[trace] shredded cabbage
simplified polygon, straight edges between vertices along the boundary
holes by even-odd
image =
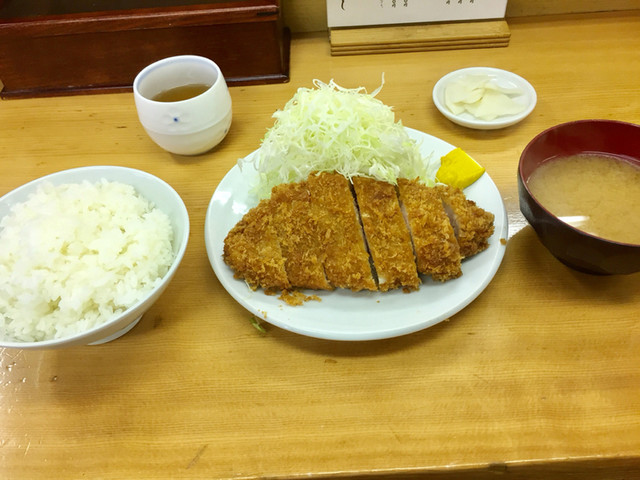
[[[269,197],[273,185],[301,181],[314,171],[336,171],[348,178],[358,175],[370,177],[395,184],[398,178],[419,178],[422,182],[432,185],[435,181],[435,165],[421,154],[419,146],[407,133],[400,121],[396,122],[392,108],[375,98],[384,84],[384,75],[381,84],[371,95],[362,87],[351,89],[341,87],[332,80],[326,84],[316,78],[313,82],[315,88],[299,88],[283,109],[274,112],[275,123],[266,133],[257,152],[253,155],[238,161],[239,167],[251,162],[258,173],[258,181],[252,191],[261,198]]]

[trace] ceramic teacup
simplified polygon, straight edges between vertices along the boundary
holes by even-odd
[[[191,55],[183,55],[162,59],[144,68],[136,77],[133,83],[134,99],[140,121],[146,132],[155,143],[169,152],[182,155],[197,155],[208,151],[220,143],[226,135],[230,127],[232,118],[232,108],[231,99],[225,79],[218,65],[208,58]],[[180,95],[167,100],[161,97],[171,91],[185,90],[185,86],[196,86],[205,85],[200,93],[182,100]]]

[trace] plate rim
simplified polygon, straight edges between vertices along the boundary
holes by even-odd
[[[436,83],[432,91],[432,96],[433,102],[442,115],[451,121],[461,126],[479,130],[489,130],[505,128],[511,126],[520,122],[530,115],[534,109],[537,103],[537,92],[531,83],[523,77],[513,72],[495,67],[474,66],[462,68],[448,73],[441,77]],[[524,95],[528,96],[529,100],[527,107],[524,111],[514,115],[506,115],[490,121],[475,119],[470,116],[463,116],[454,114],[450,112],[441,100],[446,84],[454,78],[468,73],[483,73],[487,72],[516,82],[525,89]]]
[[[493,236],[496,244],[493,248],[478,255],[493,253],[487,260],[491,263],[481,276],[481,281],[476,282],[462,301],[455,303],[451,308],[425,320],[387,328],[372,329],[368,331],[350,331],[313,330],[281,318],[278,312],[290,309],[302,309],[295,312],[303,312],[308,305],[292,307],[279,300],[280,308],[275,311],[262,310],[251,298],[253,294],[266,295],[259,289],[254,292],[241,280],[234,279],[231,270],[222,260],[222,244],[216,245],[213,232],[216,224],[214,216],[217,205],[217,195],[231,179],[235,175],[242,175],[238,166],[236,165],[230,169],[216,188],[207,207],[204,229],[206,250],[210,264],[222,286],[232,298],[248,311],[268,323],[287,331],[314,338],[339,341],[365,341],[386,339],[414,333],[435,325],[460,312],[476,299],[492,281],[502,262],[506,247],[499,239],[508,237],[508,219],[505,205],[497,187],[489,175],[485,172],[479,181],[487,183],[486,187],[495,191],[496,197],[492,199],[500,204],[500,211],[491,212],[501,221],[496,223],[496,230]],[[389,295],[389,293],[371,292],[353,292],[337,289],[333,292],[313,291],[321,297],[337,294],[370,297]],[[451,149],[456,148],[447,142],[423,132],[407,127],[403,127],[415,137],[434,140]],[[247,156],[256,155],[256,149]],[[415,296],[419,291],[406,294]],[[321,303],[329,300],[323,297]],[[375,298],[370,298],[369,301],[376,302]],[[420,289],[428,287],[423,284]]]

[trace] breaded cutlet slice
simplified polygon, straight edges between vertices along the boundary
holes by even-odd
[[[317,219],[311,214],[311,199],[306,180],[302,182],[283,184],[274,187],[271,194],[270,205],[282,253],[285,259],[285,269],[290,283],[293,287],[326,290],[332,289],[325,275],[323,266],[325,254],[320,241]]]
[[[225,262],[234,272],[234,278],[243,279],[254,290],[262,286],[266,291],[275,290],[282,290],[291,288],[285,268],[285,260],[282,254],[278,237],[271,212],[270,200],[262,200],[258,205],[245,214],[241,220],[230,230],[225,239],[223,249],[223,258]]]
[[[416,180],[398,178],[398,190],[401,207],[406,215],[406,219],[409,226],[415,254],[418,271],[421,274],[429,275],[435,280],[444,281],[459,277],[462,274],[460,248],[456,239],[454,231],[441,199],[435,189],[421,184]]]
[[[467,199],[462,190],[458,188],[445,185],[437,185],[435,188],[443,202],[446,210],[451,220],[460,248],[460,253],[463,258],[469,257],[478,253],[486,249],[489,245],[488,240],[494,232],[494,215],[477,206],[475,202]]]
[[[311,215],[318,220],[319,241],[323,244],[325,256],[324,263],[325,274],[328,280],[334,287],[350,289],[354,291],[367,290],[378,290],[373,276],[369,256],[365,243],[354,200],[348,180],[340,174],[327,172],[317,174],[313,173],[308,178],[307,183],[311,196]]]
[[[379,289],[385,291],[397,288],[402,288],[408,291],[418,289],[420,284],[410,235],[399,204],[395,185],[365,177],[353,177],[352,181],[363,227],[369,249],[377,276]]]

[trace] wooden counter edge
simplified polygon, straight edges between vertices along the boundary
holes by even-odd
[[[507,478],[511,480],[547,480],[573,478],[578,478],[582,480],[627,480],[633,478],[640,478],[640,458],[622,456],[618,457],[586,458],[574,458],[558,459],[551,461],[494,462],[482,465],[453,465],[446,467],[430,467],[361,473],[338,472],[315,475],[304,475],[305,478],[312,478],[316,480],[433,480],[494,480],[498,478]],[[298,480],[300,475],[289,476],[278,477],[278,480]]]

